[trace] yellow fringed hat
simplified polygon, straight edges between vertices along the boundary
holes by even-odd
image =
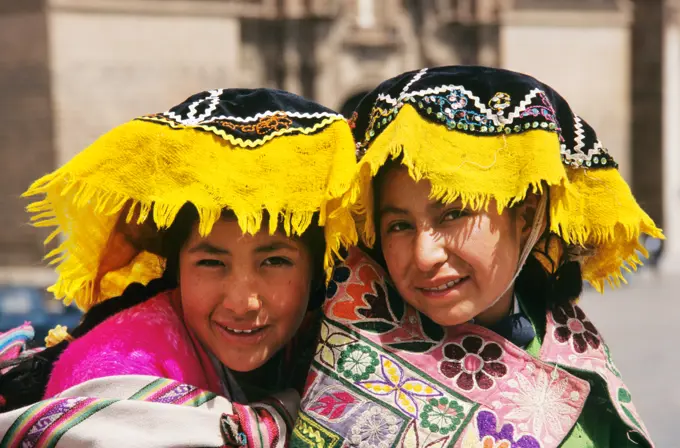
[[[300,235],[308,228],[316,212],[326,235],[325,269],[329,272],[340,247],[355,244],[357,236],[350,214],[339,209],[327,217],[327,203],[338,200],[349,189],[356,165],[354,142],[347,122],[340,114],[293,94],[271,89],[217,89],[196,94],[166,112],[139,117],[108,132],[62,167],[36,181],[23,196],[41,196],[27,207],[35,226],[54,228],[46,243],[61,235],[60,245],[45,257],[57,264],[58,280],[49,290],[66,303],[74,301],[83,311],[108,298],[119,295],[132,282],[146,282],[161,275],[163,260],[151,250],[141,247],[125,234],[136,224],[152,223],[155,230],[170,227],[182,205],[192,203],[199,213],[199,233],[206,236],[225,208],[233,211],[243,232],[254,233],[261,228],[264,211],[269,217],[268,228],[273,233],[281,222],[287,234]]]
[[[350,121],[355,137],[359,163],[357,176],[343,203],[364,219],[363,238],[370,247],[374,241],[372,178],[388,159],[400,157],[414,181],[425,177],[432,183],[432,196],[447,203],[461,199],[463,205],[476,210],[486,208],[492,198],[496,200],[499,212],[523,200],[528,192],[541,192],[548,186],[550,231],[561,238],[568,246],[587,249],[580,258],[583,277],[601,292],[605,281],[617,285],[624,280],[621,269],[635,269],[641,262],[637,253],[648,255],[638,240],[641,233],[663,239],[662,232],[639,206],[618,171],[618,167],[587,123],[573,112],[565,100],[550,87],[529,76],[500,69],[466,66],[448,66],[404,73],[383,83],[363,99]]]

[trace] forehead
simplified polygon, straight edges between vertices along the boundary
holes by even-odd
[[[381,175],[379,181],[375,186],[379,190],[378,205],[381,206],[385,204],[402,206],[409,204],[417,205],[420,204],[434,204],[439,202],[430,198],[431,192],[431,185],[430,181],[426,179],[422,179],[416,182],[409,174],[408,169],[403,166],[389,166]]]
[[[270,244],[274,242],[284,242],[297,248],[300,243],[299,239],[295,237],[287,237],[283,231],[278,230],[274,233],[270,235],[267,223],[263,222],[258,232],[254,234],[244,233],[238,223],[235,217],[227,216],[220,219],[215,223],[209,235],[204,238],[199,235],[198,230],[198,224],[194,225],[191,238],[192,241],[206,240],[218,243],[222,245],[230,245],[253,246],[266,244]]]

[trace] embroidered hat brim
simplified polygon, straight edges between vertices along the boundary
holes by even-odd
[[[372,179],[389,158],[400,158],[414,180],[427,179],[432,183],[432,196],[448,203],[460,199],[464,206],[477,210],[487,208],[491,199],[495,200],[499,212],[523,200],[528,192],[543,193],[548,186],[550,230],[568,244],[588,248],[588,254],[582,261],[583,277],[601,291],[606,280],[613,285],[625,281],[621,269],[632,269],[641,264],[639,255],[648,255],[638,240],[642,232],[657,238],[664,238],[662,232],[636,202],[628,186],[619,173],[615,162],[601,144],[592,128],[573,112],[565,100],[551,88],[528,76],[504,70],[483,67],[451,66],[406,73],[386,81],[362,100],[352,120],[359,159],[358,173],[346,201],[364,221],[362,236],[370,246],[375,240],[374,232]]]
[[[233,211],[243,232],[254,233],[260,230],[266,212],[270,233],[282,227],[288,235],[300,235],[306,230],[318,212],[320,226],[324,224],[327,241],[325,267],[328,272],[340,247],[356,242],[356,232],[349,213],[336,212],[332,217],[327,216],[327,203],[341,197],[348,190],[356,164],[353,139],[348,124],[340,114],[290,93],[268,89],[220,89],[199,93],[164,113],[139,117],[108,132],[62,167],[35,182],[23,196],[44,196],[27,207],[35,225],[55,228],[46,243],[61,235],[61,244],[45,257],[57,264],[58,280],[50,290],[67,304],[73,301],[84,311],[103,300],[118,295],[131,282],[146,282],[162,274],[163,261],[151,247],[138,247],[124,230],[144,230],[143,223],[152,223],[151,228],[164,229],[171,225],[180,209],[187,203],[194,204],[199,214],[199,233],[206,236],[225,208]]]

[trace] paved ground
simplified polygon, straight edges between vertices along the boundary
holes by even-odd
[[[632,394],[634,402],[650,432],[657,448],[680,447],[680,439],[677,432],[680,423],[680,276],[663,275],[655,276],[648,272],[633,276],[628,285],[619,290],[606,290],[604,296],[594,292],[585,293],[581,304],[605,338],[612,351],[613,358]]]

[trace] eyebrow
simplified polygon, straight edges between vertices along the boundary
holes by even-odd
[[[226,255],[231,253],[227,250],[213,245],[205,241],[203,241],[188,250],[189,253],[196,253],[200,252],[218,255]]]
[[[392,214],[404,216],[411,214],[408,210],[394,206],[389,205],[380,209],[380,216],[387,214]],[[427,205],[427,209],[433,212],[440,212],[443,208],[448,207],[462,207],[457,201],[453,203],[449,204],[445,204],[439,201],[435,201]]]
[[[289,243],[281,241],[277,241],[266,245],[259,246],[254,250],[258,253],[269,253],[277,251],[283,249],[294,251],[300,251],[297,247]]]
[[[199,253],[199,252],[217,255],[228,255],[232,253],[229,250],[215,246],[206,241],[203,241],[188,250],[189,253]],[[256,253],[269,253],[284,249],[295,251],[300,251],[294,245],[281,241],[259,246],[255,250]]]
[[[407,215],[410,213],[405,209],[400,208],[393,206],[385,206],[380,209],[380,215],[390,214],[403,215]]]

